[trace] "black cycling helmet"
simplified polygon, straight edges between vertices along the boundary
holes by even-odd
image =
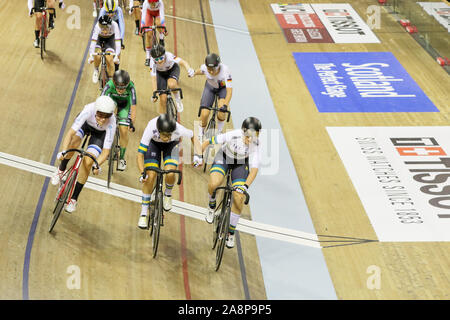
[[[161,44],[157,44],[153,46],[150,53],[153,58],[157,58],[163,56],[165,54],[165,50],[164,46],[160,45]]]
[[[212,67],[216,67],[218,66],[220,62],[220,58],[217,54],[213,53],[211,53],[207,55],[205,59],[205,64],[206,66],[211,68]]]
[[[113,77],[113,81],[116,88],[121,89],[126,89],[130,82],[130,77],[127,71],[123,70],[118,70],[114,73]]]
[[[105,14],[106,15],[101,16],[98,20],[98,22],[100,25],[101,26],[107,26],[112,24],[112,20],[109,16]]]
[[[254,117],[247,117],[243,122],[241,127],[244,132],[244,133],[248,130],[253,130],[257,132],[258,132],[261,130],[262,126],[260,120]]]
[[[157,128],[159,132],[172,133],[176,128],[176,120],[167,114],[162,114],[158,117],[157,122]]]

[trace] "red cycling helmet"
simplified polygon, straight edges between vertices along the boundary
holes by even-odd
[[[147,0],[149,4],[150,3],[159,2],[159,0]]]

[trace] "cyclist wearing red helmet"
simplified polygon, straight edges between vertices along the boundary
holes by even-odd
[[[163,0],[146,0],[143,5],[141,19],[141,31],[143,27],[149,27],[153,25],[153,19],[157,20],[156,21],[156,25],[161,26],[165,26],[164,5]],[[150,65],[150,50],[155,44],[152,43],[152,32],[147,32],[145,41],[146,47],[146,58],[145,65],[148,66]],[[164,38],[168,33],[166,28],[164,33],[160,32],[159,34],[160,44],[165,46],[164,42]]]

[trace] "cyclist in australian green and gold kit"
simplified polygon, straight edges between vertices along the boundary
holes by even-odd
[[[124,70],[119,70],[114,73],[113,78],[107,82],[103,90],[102,94],[110,97],[117,103],[117,117],[120,135],[120,139],[119,143],[120,147],[120,158],[118,166],[118,170],[125,171],[126,165],[125,154],[129,139],[128,135],[128,131],[134,131],[133,123],[135,123],[136,117],[136,106],[137,102],[136,91],[134,84],[130,79],[128,72]]]

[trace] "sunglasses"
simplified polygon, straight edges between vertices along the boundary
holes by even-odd
[[[106,119],[111,117],[112,115],[112,113],[106,113],[98,111],[97,110],[96,116],[100,118]]]
[[[159,62],[163,60],[164,60],[165,56],[160,56],[162,57],[154,58],[155,62]]]

